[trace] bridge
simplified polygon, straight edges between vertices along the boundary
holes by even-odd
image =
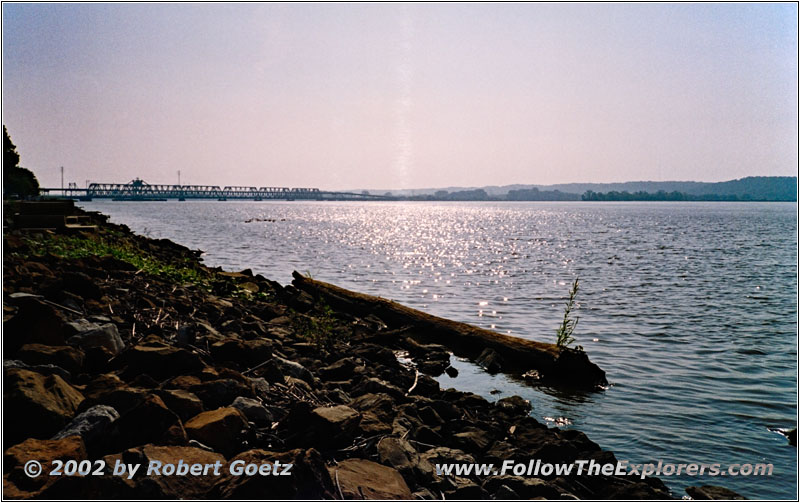
[[[393,200],[393,197],[358,193],[323,191],[317,188],[258,187],[250,186],[227,186],[223,187],[207,185],[166,185],[150,184],[137,178],[126,184],[104,183],[91,183],[86,189],[78,188],[73,185],[68,188],[41,188],[41,193],[83,200],[100,199],[108,199],[124,201],[154,201],[171,199],[184,200],[210,199],[223,200],[318,200]]]

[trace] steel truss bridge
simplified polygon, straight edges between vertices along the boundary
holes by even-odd
[[[39,189],[46,194],[86,200],[95,199],[108,199],[138,201],[173,199],[184,200],[194,199],[241,200],[390,200],[395,198],[361,193],[322,191],[317,188],[305,188],[229,186],[224,187],[205,185],[154,185],[137,178],[126,184],[102,183],[91,183],[87,188],[83,189],[72,186],[68,188],[45,188]]]

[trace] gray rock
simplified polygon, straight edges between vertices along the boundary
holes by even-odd
[[[80,435],[87,444],[103,436],[106,432],[109,425],[119,417],[119,413],[112,407],[105,405],[97,405],[90,408],[77,416],[59,432],[53,438],[54,440],[61,439],[71,436]]]
[[[67,342],[71,345],[86,349],[97,347],[102,347],[110,351],[114,355],[118,355],[125,347],[115,324],[109,323],[100,326],[97,328],[84,331],[78,333],[69,338]]]
[[[259,400],[239,396],[231,403],[231,407],[238,409],[246,416],[249,421],[254,423],[258,426],[266,426],[271,425],[273,419],[271,415]]]
[[[50,364],[46,364],[30,365],[19,360],[4,360],[3,365],[4,370],[15,368],[30,370],[46,376],[53,375],[57,375],[66,381],[71,382],[72,374],[68,371],[56,365]]]
[[[274,359],[284,374],[304,381],[310,384],[314,384],[314,377],[312,373],[301,364],[282,358],[278,356],[274,356]]]
[[[101,327],[97,324],[82,318],[65,323],[65,330],[68,335],[72,335],[91,330],[99,329]]]
[[[254,391],[257,396],[267,395],[270,391],[270,387],[268,381],[262,377],[257,378],[249,378],[250,382],[253,386]]]

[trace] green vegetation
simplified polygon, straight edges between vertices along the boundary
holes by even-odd
[[[109,256],[127,263],[146,273],[177,283],[190,283],[205,287],[209,286],[209,276],[192,258],[188,257],[181,262],[169,263],[149,253],[134,246],[129,242],[112,233],[108,238],[100,235],[82,234],[69,235],[53,234],[44,234],[40,237],[28,237],[24,239],[34,255],[45,255],[50,254],[59,258],[78,259],[93,256],[105,257]]]
[[[337,327],[337,320],[331,307],[326,304],[322,309],[322,313],[315,313],[309,316],[301,315],[294,318],[295,324],[299,334],[314,344],[320,349],[331,350],[335,345],[346,341],[348,337],[345,331]]]
[[[579,317],[571,318],[571,313],[575,306],[575,299],[577,295],[579,287],[579,278],[576,277],[569,292],[569,297],[565,307],[564,317],[560,327],[557,330],[557,334],[556,345],[561,348],[567,348],[583,351],[582,346],[577,346],[570,348],[570,344],[574,344],[575,340],[572,335],[578,323]]]
[[[13,142],[11,140],[5,126],[3,126],[3,195],[16,195],[21,197],[30,196],[35,196],[39,194],[39,184],[34,174],[29,170],[19,166],[20,157]]]

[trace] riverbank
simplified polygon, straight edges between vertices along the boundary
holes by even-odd
[[[320,283],[298,277],[295,286],[284,287],[249,271],[235,273],[204,267],[197,252],[165,240],[153,240],[132,234],[126,227],[109,224],[103,215],[89,214],[94,230],[12,231],[4,234],[4,360],[6,414],[15,413],[15,422],[6,419],[4,496],[51,498],[391,498],[584,498],[601,499],[666,498],[670,495],[659,479],[622,476],[444,476],[435,474],[434,463],[500,463],[506,459],[558,463],[584,459],[613,464],[615,457],[577,431],[545,427],[529,415],[531,405],[515,396],[492,403],[477,395],[442,389],[432,376],[448,370],[449,348],[416,338],[430,333],[430,327],[387,316],[385,308],[356,310],[319,291]],[[116,463],[175,462],[181,459],[188,463],[283,462],[295,465],[291,477],[181,476],[134,476],[131,480],[109,473]],[[31,459],[45,459],[105,460],[105,475],[81,477],[26,477],[22,466]]]

